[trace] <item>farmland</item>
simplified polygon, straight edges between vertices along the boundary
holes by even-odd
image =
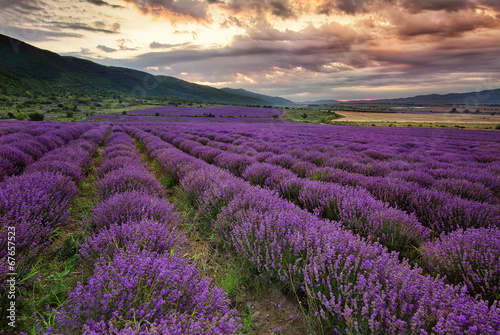
[[[230,111],[231,107],[213,107],[214,117],[185,117],[200,111],[172,116],[168,107],[125,115],[93,115],[84,122],[75,123],[0,121],[0,204],[1,232],[0,263],[2,329],[11,329],[8,322],[29,333],[75,334],[79,333],[146,334],[306,334],[494,334],[500,332],[500,134],[496,131],[429,128],[362,127],[285,122],[274,109],[255,109],[256,117],[250,119],[252,108]],[[278,318],[262,322],[256,309],[266,289],[277,297],[286,297],[287,310]],[[15,302],[16,320],[9,319],[11,302]]]

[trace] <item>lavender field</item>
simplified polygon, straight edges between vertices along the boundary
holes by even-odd
[[[500,334],[500,132],[453,129],[385,128],[297,124],[268,118],[239,119],[243,109],[233,112],[234,119],[154,117],[155,113],[174,115],[170,108],[148,110],[153,116],[93,116],[83,123],[0,122],[0,281],[1,327],[8,329],[11,302],[15,301],[18,319],[25,314],[26,333],[69,334],[225,334],[253,333],[248,327],[249,319],[232,299],[232,293],[215,277],[207,276],[193,255],[192,232],[222,254],[230,255],[262,281],[294,296],[309,324],[299,333],[336,334]],[[34,306],[33,293],[52,279],[42,267],[47,263],[73,264],[70,273],[79,273],[45,306]],[[282,327],[274,333],[292,334],[292,328]],[[257,116],[272,117],[264,111]]]
[[[161,107],[130,111],[130,114],[137,115],[155,115],[157,114],[161,116],[203,116],[226,117],[267,117],[267,118],[275,116],[279,117],[283,116],[283,110],[278,108],[264,108],[256,107],[234,106],[225,106],[205,108],[179,107],[169,106],[165,106]]]

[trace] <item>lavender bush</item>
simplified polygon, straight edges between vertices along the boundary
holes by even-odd
[[[119,225],[126,222],[131,221],[151,220],[158,221],[167,226],[176,226],[179,222],[178,216],[175,212],[174,207],[166,200],[140,192],[134,191],[129,191],[122,193],[114,194],[104,201],[96,205],[85,221],[85,227],[93,231],[97,231],[101,229],[109,228],[113,225]]]
[[[434,241],[424,243],[420,250],[425,268],[432,273],[445,276],[447,282],[458,285],[465,284],[472,295],[479,294],[485,299],[491,302],[500,299],[500,230],[496,228],[475,228],[464,230],[460,229],[446,235],[444,234],[438,239]]]
[[[186,320],[188,325],[201,321],[200,326],[224,334],[236,333],[240,321],[236,318],[236,312],[230,309],[228,300],[223,291],[214,287],[209,278],[201,278],[198,270],[186,260],[172,255],[161,255],[147,250],[139,251],[131,250],[117,253],[110,263],[106,257],[97,264],[93,274],[86,284],[79,284],[71,294],[66,307],[57,314],[55,332],[65,334],[81,333],[84,329],[88,333],[94,332],[101,333],[116,330],[134,329],[139,332],[151,330],[151,324],[168,329],[177,327],[177,332],[185,326],[181,323]],[[172,314],[180,314],[177,319],[172,318]],[[182,324],[171,324],[177,320]]]
[[[117,252],[131,249],[138,250],[148,250],[163,254],[181,256],[187,248],[187,241],[184,235],[180,234],[176,228],[173,228],[167,220],[161,222],[148,220],[130,221],[119,224],[115,223],[106,228],[102,229],[88,237],[84,243],[80,246],[80,254],[85,261],[85,264],[92,265],[96,263],[102,257],[107,257],[110,261]]]

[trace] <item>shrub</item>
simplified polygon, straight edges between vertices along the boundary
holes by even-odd
[[[23,120],[27,120],[28,118],[28,116],[23,112],[18,112],[15,116],[16,119],[21,121]]]
[[[44,114],[40,112],[30,112],[32,113],[28,113],[28,117],[30,121],[43,121],[44,119]]]
[[[120,193],[136,191],[152,195],[163,194],[163,189],[159,182],[142,166],[132,166],[130,167],[123,168],[109,172],[96,182],[97,193],[101,201],[102,201],[118,193]]]
[[[80,248],[80,254],[85,260],[85,264],[93,264],[97,262],[100,257],[107,257],[110,261],[117,252],[125,250],[129,250],[133,247],[136,250],[147,250],[156,252],[162,254],[170,255],[175,254],[180,257],[187,247],[187,241],[184,235],[180,234],[176,229],[172,227],[170,222],[162,220],[160,221],[143,220],[139,221],[129,221],[125,223],[114,223],[107,228],[102,229],[87,238]]]
[[[234,333],[240,325],[235,310],[230,310],[229,301],[222,290],[213,286],[211,279],[200,276],[199,270],[184,259],[169,255],[160,255],[147,250],[139,251],[130,250],[118,253],[111,262],[105,257],[98,263],[93,274],[85,285],[80,283],[71,294],[66,307],[56,314],[54,332],[68,334],[87,333],[100,334],[134,329],[137,334],[163,326],[166,330],[175,325],[177,331],[198,322],[201,330],[194,333],[205,334]]]
[[[97,231],[101,229],[106,229],[114,225],[119,225],[131,221],[152,220],[162,222],[164,225],[173,227],[179,224],[179,219],[172,205],[167,200],[159,198],[155,196],[150,196],[140,192],[134,191],[116,194],[96,206],[85,222],[86,226],[93,231]]]
[[[480,294],[486,300],[492,302],[500,298],[500,264],[498,260],[500,259],[500,230],[496,228],[481,228],[477,229],[457,230],[447,235],[443,234],[440,238],[432,242],[424,243],[421,248],[421,252],[424,266],[432,273],[436,275],[446,276],[446,281],[452,284],[461,285],[467,285],[469,293],[473,295]]]

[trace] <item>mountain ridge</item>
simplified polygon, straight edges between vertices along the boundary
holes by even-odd
[[[30,90],[45,92],[49,90],[84,92],[91,94],[107,93],[114,94],[126,94],[141,96],[176,98],[215,103],[265,105],[275,105],[276,97],[270,97],[251,92],[251,94],[237,94],[238,89],[230,92],[208,86],[193,83],[169,76],[153,75],[142,71],[125,68],[101,65],[90,60],[69,56],[62,56],[56,53],[36,47],[16,39],[0,34],[0,94],[6,94],[19,95]]]

